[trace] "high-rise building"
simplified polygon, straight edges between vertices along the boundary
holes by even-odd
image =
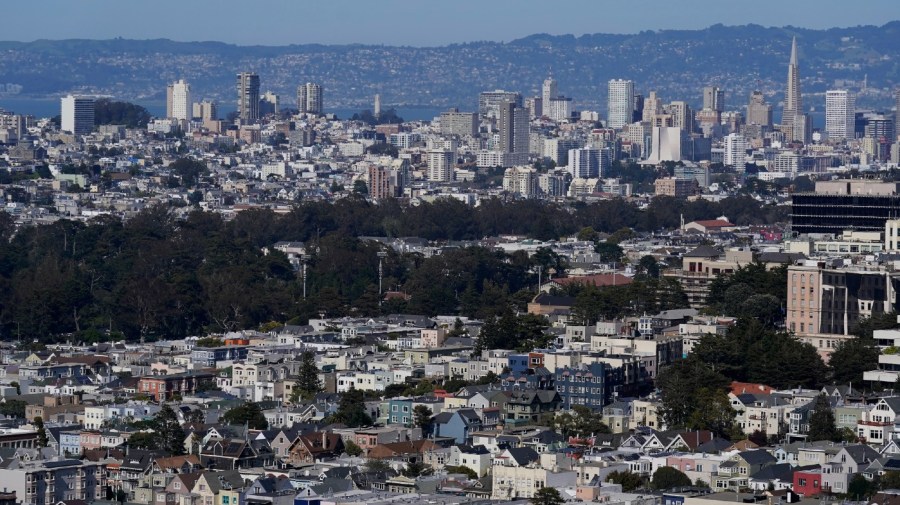
[[[321,85],[314,83],[306,83],[299,86],[297,90],[298,113],[319,114],[323,114],[323,89]],[[380,96],[379,101],[380,104]]]
[[[460,112],[455,107],[445,112],[441,113],[440,118],[441,135],[471,136],[476,136],[478,132],[477,114],[468,112]]]
[[[772,115],[772,106],[766,103],[765,97],[761,91],[757,90],[751,93],[748,107],[747,120],[747,124],[760,126],[771,127],[773,122]]]
[[[543,98],[539,96],[535,97],[530,97],[525,100],[524,104],[525,108],[529,111],[529,115],[531,119],[535,119],[541,117],[544,112],[543,102]]]
[[[656,91],[651,91],[648,98],[644,98],[642,116],[642,121],[651,123],[654,123],[656,115],[661,114],[662,112],[662,100],[657,95]]]
[[[527,198],[533,197],[539,191],[537,172],[534,168],[528,167],[510,167],[505,170],[502,184],[504,191],[520,195]]]
[[[825,129],[829,138],[834,139],[849,139],[854,137],[855,111],[855,99],[852,93],[847,90],[830,90],[826,92],[826,108]]]
[[[200,102],[194,102],[192,108],[192,118],[201,120],[202,121],[209,121],[217,119],[217,103],[207,100]]]
[[[742,135],[735,133],[731,133],[724,138],[724,159],[723,163],[725,166],[743,169],[744,167],[747,154],[747,150],[749,147],[747,140]]]
[[[501,104],[500,109],[499,121],[500,137],[500,150],[504,152],[521,153],[529,154],[529,119],[528,110],[512,101]]]
[[[543,102],[543,115],[554,121],[561,121],[570,119],[573,111],[572,104],[572,99],[564,96],[559,96]]]
[[[715,86],[708,86],[703,88],[703,109],[707,109],[716,111],[720,113],[724,111],[724,91]]]
[[[69,95],[61,99],[61,130],[65,131],[78,135],[87,135],[91,133],[93,129],[95,120],[94,111],[95,100],[93,97],[74,95]]]
[[[664,107],[666,111],[672,118],[671,126],[679,128],[688,133],[694,132],[694,117],[688,104],[683,101],[674,101]]]
[[[548,75],[547,79],[543,80],[542,91],[542,103],[546,109],[547,104],[549,104],[550,100],[558,97],[558,86],[557,81],[553,79],[552,75]],[[545,116],[548,111],[545,110]]]
[[[604,172],[608,170],[611,163],[611,150],[607,148],[584,147],[586,148],[573,149],[568,152],[568,172],[575,178],[603,178]]]
[[[192,115],[191,98],[191,91],[190,84],[181,79],[167,86],[167,102],[166,117],[181,120],[190,120]]]
[[[237,74],[238,116],[242,122],[249,123],[257,121],[259,117],[260,79],[257,74],[250,72],[242,72]]]
[[[642,121],[643,117],[644,101],[644,96],[641,94],[635,94],[634,97],[633,109],[632,120],[631,122],[637,122]]]
[[[900,88],[897,88],[894,93],[895,103],[895,118],[894,123],[895,127],[900,127]],[[897,141],[896,137],[893,141]]]
[[[634,97],[634,86],[632,81],[616,79],[608,82],[608,112],[607,114],[608,122],[607,126],[611,128],[620,129],[626,124],[630,123],[633,115]]]
[[[271,91],[267,91],[260,99],[259,106],[259,113],[261,117],[271,114],[277,114],[279,110],[279,104],[280,100],[277,94]]]
[[[479,96],[479,115],[484,118],[491,118],[498,119],[500,116],[501,105],[508,102],[512,102],[518,107],[522,107],[523,103],[522,94],[515,92],[510,92],[502,90],[494,90],[496,91],[482,92]]]
[[[792,43],[791,55],[789,64],[781,126],[787,140],[793,141],[793,124],[796,117],[803,113],[802,100],[800,85],[797,44],[796,37],[794,37]]]
[[[454,180],[455,151],[448,149],[434,149],[427,152],[427,161],[428,169],[427,176],[429,181],[442,182],[449,182]]]

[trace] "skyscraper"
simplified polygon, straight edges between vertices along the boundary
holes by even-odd
[[[260,81],[257,74],[249,72],[242,72],[237,74],[238,114],[241,121],[249,123],[258,120],[259,116]]]
[[[573,149],[569,150],[568,155],[568,172],[575,178],[594,178],[603,177],[604,173],[608,170],[611,162],[610,148],[583,147],[585,148]]]
[[[629,80],[610,80],[608,84],[608,127],[619,129],[631,122],[633,112],[634,100],[634,89],[633,82]]]
[[[826,93],[826,108],[825,127],[828,137],[832,139],[846,139],[854,137],[855,117],[855,98],[852,93],[847,90],[828,90]]]
[[[708,86],[703,88],[703,109],[713,110],[719,112],[719,113],[724,112],[724,91],[715,86]]]
[[[894,96],[895,100],[895,119],[894,123],[895,127],[900,128],[900,88],[896,88]],[[892,139],[895,141],[898,139]]]
[[[787,140],[794,140],[793,135],[793,124],[796,116],[803,113],[802,98],[800,87],[800,82],[797,45],[796,37],[794,37],[792,43],[791,55],[789,64],[781,126]]]
[[[479,115],[484,118],[499,118],[502,105],[507,102],[513,102],[519,107],[523,107],[523,102],[522,95],[517,92],[512,92],[501,90],[483,92],[479,94]]]
[[[770,127],[772,126],[772,106],[766,103],[765,97],[761,91],[757,90],[751,93],[748,106],[747,123],[748,124]]]
[[[190,120],[192,115],[191,89],[189,84],[183,78],[167,86],[167,102],[166,117],[181,120]]]
[[[323,89],[321,85],[309,82],[299,86],[297,91],[298,113],[323,114]]]
[[[93,129],[95,120],[94,113],[94,107],[95,101],[93,97],[74,95],[69,95],[61,99],[61,130],[65,131],[78,135],[87,135],[91,133]]]
[[[500,105],[499,127],[500,133],[500,150],[509,153],[523,153],[527,155],[529,151],[529,115],[527,110],[514,102],[508,101]]]
[[[548,75],[547,79],[543,80],[542,91],[542,104],[544,107],[544,114],[547,115],[547,106],[550,102],[550,101],[558,96],[558,88],[557,81],[553,79],[552,75]]]

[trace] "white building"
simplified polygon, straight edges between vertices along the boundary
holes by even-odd
[[[314,83],[306,83],[299,86],[297,91],[298,113],[322,114],[323,110],[323,89],[321,85]]]
[[[504,173],[503,184],[504,191],[519,194],[525,197],[533,197],[537,192],[538,187],[537,172],[535,169],[528,167],[512,167],[506,169]]]
[[[726,166],[743,168],[747,156],[748,142],[743,136],[735,133],[731,133],[724,138],[724,159],[723,164]]]
[[[94,109],[95,101],[93,97],[73,95],[69,95],[61,99],[61,130],[65,131],[78,135],[86,135],[90,134],[94,126]]]
[[[608,82],[608,121],[607,126],[611,128],[621,129],[624,125],[632,122],[632,118],[634,105],[634,86],[633,81],[616,79]]]
[[[545,115],[554,121],[562,121],[571,118],[573,110],[571,98],[559,96],[559,97],[553,98],[546,102],[545,101],[544,109]]]
[[[172,118],[185,121],[192,119],[193,112],[191,98],[191,88],[189,83],[181,79],[167,86],[167,111],[166,109],[167,118]]]
[[[453,170],[455,163],[455,152],[451,150],[441,149],[429,150],[427,154],[428,168],[427,176],[429,181],[442,182],[449,182],[453,180],[454,176]]]
[[[603,176],[603,172],[608,169],[611,162],[611,154],[609,149],[602,149],[591,147],[570,150],[568,154],[568,172],[575,178],[598,178]]]
[[[547,107],[550,101],[558,96],[558,90],[557,81],[551,77],[553,75],[548,75],[547,79],[543,81],[542,90],[542,103],[544,111],[544,115],[548,115]]]
[[[830,90],[826,92],[826,133],[830,139],[848,139],[854,137],[855,115],[855,97],[849,90]]]

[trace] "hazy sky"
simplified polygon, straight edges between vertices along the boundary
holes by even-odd
[[[741,0],[476,0],[68,0],[20,0],[3,5],[3,40],[20,40],[80,38],[103,39],[118,37],[141,39],[166,38],[183,41],[214,40],[245,45],[274,45],[312,43],[334,44],[363,43],[398,45],[433,45],[480,40],[506,41],[536,33],[566,34],[603,33],[624,33],[660,29],[696,29],[719,23],[729,25],[753,23],[768,26],[794,26],[814,28],[879,24],[900,19],[900,0],[863,0],[857,4],[843,0]]]

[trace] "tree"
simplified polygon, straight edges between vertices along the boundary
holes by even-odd
[[[861,473],[856,473],[849,481],[847,494],[849,499],[856,501],[861,501],[866,499],[877,490],[877,486],[864,477]]]
[[[229,410],[223,415],[222,420],[227,423],[233,425],[246,425],[249,429],[264,430],[268,428],[268,423],[259,404],[255,402],[248,402]]]
[[[207,348],[211,348],[220,347],[224,345],[224,341],[218,338],[212,337],[205,337],[197,340],[194,347]]]
[[[419,461],[410,461],[406,466],[401,472],[405,477],[414,478],[418,477],[422,475],[427,475],[431,473],[432,469],[423,463]]]
[[[630,471],[626,470],[627,471],[614,471],[607,476],[607,481],[616,484],[621,484],[623,492],[631,492],[643,486],[644,482],[641,476]]]
[[[887,471],[881,475],[880,484],[879,482],[881,490],[894,489],[900,489],[900,471],[893,470]]]
[[[20,383],[16,381],[11,381],[10,386],[15,388],[16,392],[16,395],[21,395],[21,388]]]
[[[366,471],[371,472],[383,472],[389,470],[391,467],[386,461],[377,459],[370,458],[366,460],[365,467]]]
[[[362,455],[364,451],[361,447],[351,440],[349,438],[344,445],[344,452],[348,455],[353,457],[357,457]]]
[[[668,426],[673,429],[703,425],[722,424],[722,412],[705,413],[699,411],[701,405],[717,407],[722,398],[716,392],[723,392],[729,383],[727,379],[710,368],[707,363],[695,357],[692,353],[690,358],[674,363],[658,375],[657,386],[661,392],[661,406],[659,411]]]
[[[462,474],[466,475],[470,479],[477,479],[478,475],[475,471],[468,467],[460,465],[456,466],[452,465],[444,466],[444,470],[449,474]]]
[[[530,499],[530,503],[534,505],[561,505],[565,503],[565,501],[558,490],[556,488],[548,487],[542,487],[534,493],[533,497]]]
[[[364,394],[361,390],[353,389],[343,393],[337,410],[329,420],[333,423],[341,423],[349,427],[355,428],[372,424],[372,420],[365,409],[365,398]]]
[[[354,181],[353,190],[354,193],[365,196],[368,196],[369,192],[368,188],[368,184],[363,180],[359,179]]]
[[[430,408],[424,405],[418,405],[413,408],[413,420],[414,424],[422,429],[424,433],[429,432],[432,421],[433,412]]]
[[[14,400],[8,399],[1,404],[0,405],[0,414],[18,418],[24,418],[27,402],[20,400]]]
[[[42,417],[40,416],[36,416],[33,421],[33,424],[36,430],[37,434],[37,443],[39,447],[43,448],[48,446],[49,441]]]
[[[624,251],[622,247],[615,243],[607,241],[605,242],[598,242],[595,246],[595,250],[599,255],[600,261],[606,263],[621,262],[624,257]]]
[[[158,438],[155,433],[147,432],[138,432],[131,435],[126,442],[130,448],[137,449],[152,449],[157,447]]]
[[[206,418],[204,411],[201,408],[191,410],[185,417],[187,422],[201,424],[205,422]]]
[[[809,421],[808,441],[818,441],[823,440],[836,441],[840,441],[840,435],[836,427],[834,414],[827,396],[822,392],[814,402],[810,416]]]
[[[300,399],[309,400],[318,393],[322,391],[321,381],[319,379],[319,369],[316,364],[315,360],[315,356],[310,350],[303,353],[297,381],[292,390],[290,400],[293,403],[297,403]]]
[[[840,342],[837,347],[831,354],[829,361],[829,366],[832,371],[832,379],[837,384],[862,384],[864,371],[876,369],[878,364],[879,351],[875,344],[874,339],[870,338],[857,337]]]
[[[164,450],[173,455],[180,455],[184,453],[184,443],[186,435],[182,427],[179,423],[176,414],[169,404],[164,404],[159,412],[156,416],[154,424],[155,434],[155,438],[154,442],[155,446]]]
[[[663,466],[654,471],[651,481],[651,486],[657,490],[666,490],[678,487],[684,487],[693,485],[690,478],[676,468],[667,466]]]

